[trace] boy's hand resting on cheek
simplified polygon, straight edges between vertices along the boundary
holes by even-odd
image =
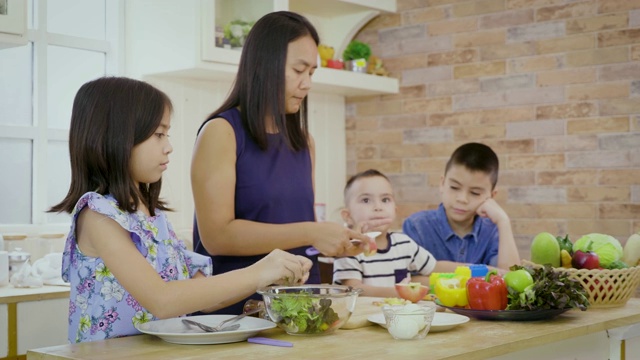
[[[498,204],[493,198],[489,198],[480,205],[476,211],[479,216],[489,218],[494,224],[499,225],[504,222],[509,220],[509,218],[505,211]]]
[[[312,264],[311,260],[305,257],[291,254],[285,251],[279,249],[275,249],[262,259],[252,266],[256,268],[256,272],[259,276],[259,287],[265,287],[273,284],[284,285],[299,285],[303,284],[307,281]]]

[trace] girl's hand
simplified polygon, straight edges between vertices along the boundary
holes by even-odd
[[[299,285],[305,283],[309,276],[309,272],[312,266],[312,261],[305,257],[294,255],[279,249],[275,249],[262,259],[253,265],[256,269],[256,273],[259,277],[259,288],[268,286],[273,284],[286,285]]]

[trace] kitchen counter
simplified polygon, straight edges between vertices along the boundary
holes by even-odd
[[[10,285],[4,287],[0,287],[0,304],[7,304],[28,301],[34,301],[63,298],[69,298],[70,290],[69,286],[45,286],[34,288],[16,288]]]
[[[474,319],[449,331],[430,333],[424,340],[410,341],[393,340],[385,329],[377,325],[348,330],[340,329],[333,335],[313,337],[291,336],[278,329],[267,330],[258,335],[292,342],[295,346],[288,348],[258,345],[245,342],[216,345],[180,345],[168,343],[154,336],[144,335],[79,344],[73,344],[29,350],[26,357],[30,360],[47,359],[172,359],[181,358],[197,359],[278,358],[330,358],[347,359],[378,358],[403,358],[454,359],[467,360],[495,358],[499,359],[556,358],[567,356],[580,359],[625,359],[624,339],[640,335],[640,299],[632,298],[624,307],[604,308],[594,308],[586,311],[572,310],[552,319],[532,322],[482,321]],[[640,337],[635,337],[634,342],[640,341]]]

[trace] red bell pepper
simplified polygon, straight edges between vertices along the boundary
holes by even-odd
[[[503,278],[497,274],[497,270],[492,270],[484,277],[478,277],[470,278],[467,282],[467,296],[470,309],[485,310],[502,310],[506,309],[508,301],[508,290]]]

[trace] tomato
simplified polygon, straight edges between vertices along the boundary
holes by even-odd
[[[518,292],[522,292],[529,286],[533,284],[533,279],[530,273],[523,269],[518,269],[520,270],[510,271],[504,275],[504,279],[508,287],[512,288]]]

